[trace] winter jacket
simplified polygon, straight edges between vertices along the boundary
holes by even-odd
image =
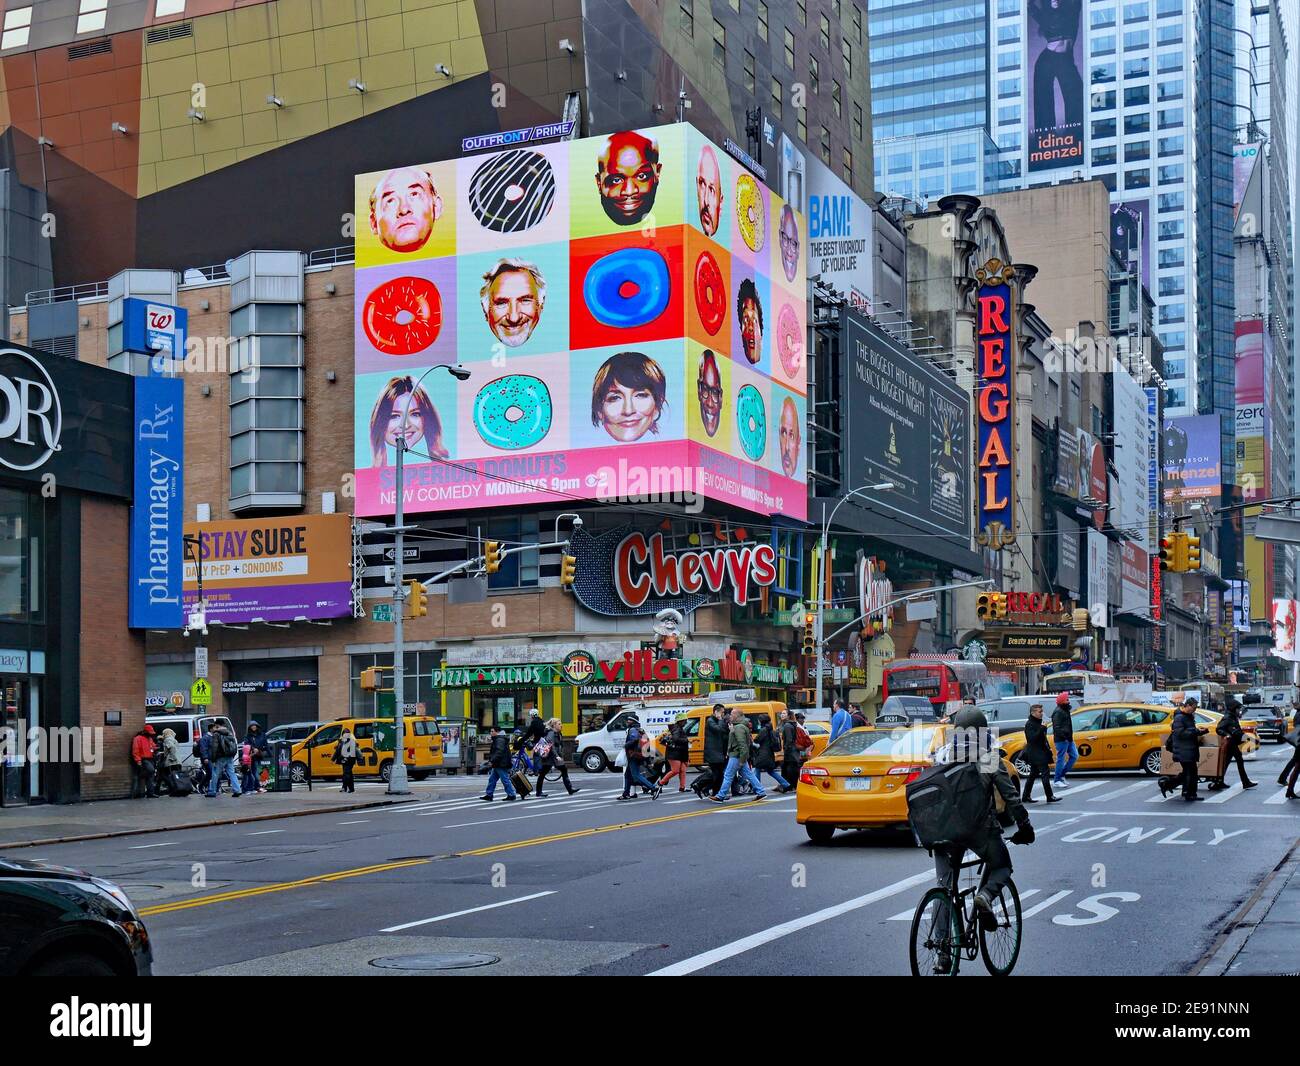
[[[798,749],[798,728],[795,722],[787,721],[782,724],[780,732],[782,755],[783,760],[790,761],[797,759]]]
[[[532,746],[545,735],[546,730],[545,726],[540,717],[532,717],[529,721],[528,725],[524,732],[524,741],[527,746]]]
[[[266,753],[268,747],[268,743],[264,734],[260,729],[254,731],[250,728],[246,733],[242,743],[250,746],[251,752],[254,759],[259,758]]]
[[[550,752],[543,760],[551,766],[564,766],[564,761],[561,747],[562,733],[554,729],[547,729],[544,734],[544,738],[550,745]]]
[[[1194,714],[1188,714],[1180,710],[1175,713],[1171,728],[1172,738],[1172,754],[1175,761],[1182,762],[1197,762],[1199,758],[1199,738],[1201,731],[1196,722]]]
[[[162,750],[161,767],[166,768],[180,767],[182,761],[179,751],[179,747],[174,735],[162,737]]]
[[[154,758],[156,751],[155,741],[151,735],[142,731],[134,736],[131,748],[131,757],[134,764],[139,765],[142,761]]]
[[[1230,705],[1216,726],[1216,733],[1221,737],[1230,738],[1234,744],[1240,744],[1244,736],[1244,731],[1240,722],[1238,709]]]
[[[832,714],[830,738],[831,742],[835,740],[842,734],[851,728],[851,723],[850,716],[847,710],[841,708]]]
[[[1054,738],[1058,742],[1067,742],[1073,740],[1073,724],[1071,711],[1068,706],[1057,706],[1052,715],[1051,720]]]
[[[491,740],[488,756],[489,765],[494,769],[509,770],[512,765],[512,759],[509,738],[504,734],[496,734]]]
[[[755,737],[754,742],[756,746],[753,762],[756,771],[775,770],[776,764],[777,737],[769,721],[764,721]]]
[[[681,727],[674,724],[669,730],[665,738],[665,755],[668,760],[684,762],[688,761],[690,742]]]
[[[728,758],[735,757],[746,763],[750,758],[752,745],[752,730],[748,719],[742,716],[739,722],[732,724],[729,731],[727,751]]]
[[[729,728],[725,719],[719,720],[711,716],[705,721],[704,759],[705,763],[717,763],[726,762],[729,743]]]
[[[341,763],[350,759],[355,761],[358,756],[358,746],[355,736],[349,732],[341,737],[336,750],[337,760]]]
[[[1047,732],[1045,723],[1031,715],[1026,722],[1025,727],[1026,745],[1023,752],[1024,761],[1032,767],[1045,767],[1051,762],[1053,755],[1047,739]]]
[[[200,759],[204,762],[210,762],[212,757],[210,733],[203,733],[197,744],[198,751]]]

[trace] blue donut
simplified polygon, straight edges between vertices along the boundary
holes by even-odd
[[[744,385],[738,392],[736,407],[737,431],[740,444],[747,457],[755,463],[762,459],[767,441],[767,422],[764,403],[761,393],[752,385]]]
[[[668,267],[662,255],[652,249],[628,248],[609,253],[597,260],[588,270],[583,285],[584,299],[593,316],[603,325],[620,328],[629,328],[647,324],[663,313],[668,306],[671,288]]]
[[[501,377],[483,386],[475,398],[473,416],[475,427],[482,440],[491,447],[503,450],[516,450],[532,446],[544,439],[551,427],[553,410],[550,394],[544,382],[532,375],[514,374]]]

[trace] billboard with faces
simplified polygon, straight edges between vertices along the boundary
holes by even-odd
[[[687,491],[766,514],[806,514],[806,236],[803,217],[694,128],[678,124],[397,168],[356,177],[355,448],[357,514],[380,516],[394,512],[396,440],[406,440],[405,507],[415,513],[479,506],[562,503],[567,500],[628,499]],[[471,373],[464,383],[435,367],[460,363]]]

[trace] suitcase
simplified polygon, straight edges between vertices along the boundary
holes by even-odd
[[[521,796],[529,796],[533,791],[533,787],[527,776],[521,771],[515,771],[511,776],[511,782],[516,792]]]

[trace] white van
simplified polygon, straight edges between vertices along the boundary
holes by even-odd
[[[222,723],[239,739],[229,718],[223,715],[210,715],[184,711],[178,712],[164,711],[156,713],[147,711],[146,723],[154,728],[156,737],[160,739],[162,731],[167,728],[172,729],[176,738],[183,769],[193,772],[199,768],[200,760],[193,752],[194,746],[202,735],[206,735],[216,723]]]
[[[704,705],[755,702],[755,692],[751,689],[739,689],[712,693],[679,699],[651,700],[625,703],[603,728],[579,734],[576,740],[576,759],[586,772],[595,773],[615,768],[615,761],[625,742],[629,720],[634,714],[652,741],[683,713]]]

